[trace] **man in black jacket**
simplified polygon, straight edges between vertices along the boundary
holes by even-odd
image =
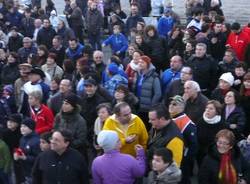
[[[51,141],[51,150],[43,152],[38,156],[36,160],[33,168],[32,173],[33,184],[56,184],[54,183],[67,184],[71,183],[74,184],[89,184],[88,177],[88,173],[85,161],[81,154],[77,151],[69,147],[72,139],[72,134],[67,130],[58,130],[53,133]]]
[[[206,44],[202,43],[198,43],[196,46],[195,54],[188,59],[187,61],[187,65],[191,67],[193,71],[193,80],[197,82],[200,85],[201,91],[203,94],[209,97],[212,90],[216,87],[217,81],[217,73],[218,69],[217,64],[211,56],[206,55],[207,49],[207,48]]]

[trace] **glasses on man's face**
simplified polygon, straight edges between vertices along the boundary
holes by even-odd
[[[102,59],[101,55],[100,57],[98,56],[94,58],[98,59]]]

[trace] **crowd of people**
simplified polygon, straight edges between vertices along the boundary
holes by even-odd
[[[47,0],[45,8],[41,8],[41,0],[0,0],[0,82],[1,86],[0,101],[0,184],[89,184],[190,184],[195,180],[200,184],[250,184],[250,28],[250,23],[242,26],[239,22],[228,23],[223,14],[221,0],[185,0],[186,18],[185,24],[174,10],[173,0],[130,0],[130,14],[125,13],[119,0],[65,0],[64,16],[59,16],[52,0]],[[111,57],[107,60],[105,54],[110,54],[102,51],[104,47],[110,47]],[[156,21],[156,25],[146,25],[146,17]]]

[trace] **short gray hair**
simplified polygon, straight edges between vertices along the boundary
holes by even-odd
[[[33,97],[41,102],[42,102],[43,98],[43,94],[42,91],[38,90],[37,90],[30,92],[28,95]]]
[[[190,80],[188,81],[187,82],[186,80],[185,85],[190,85],[192,88],[193,89],[197,91],[198,92],[200,92],[201,91],[200,86],[196,81]]]

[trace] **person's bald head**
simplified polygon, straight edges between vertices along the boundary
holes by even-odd
[[[171,69],[177,71],[181,69],[182,67],[183,61],[181,56],[177,55],[176,55],[172,57],[170,61],[170,65]]]

